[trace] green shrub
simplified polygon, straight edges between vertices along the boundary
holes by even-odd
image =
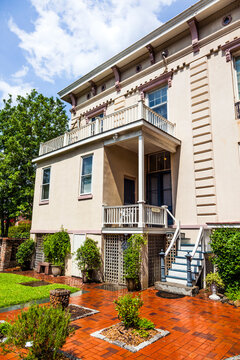
[[[213,251],[214,255],[212,261],[217,267],[219,275],[225,284],[227,288],[233,286],[240,287],[240,231],[236,229],[226,228],[220,228],[213,231],[211,235],[211,247]]]
[[[49,234],[44,237],[44,252],[46,260],[54,265],[64,267],[66,255],[69,254],[71,249],[70,240],[69,236],[67,232],[63,230],[62,230],[58,232],[53,234]]]
[[[123,254],[124,261],[124,265],[125,277],[128,279],[133,279],[137,281],[138,283],[140,274],[142,258],[141,256],[142,246],[146,244],[146,239],[142,235],[134,234],[127,241],[128,244],[127,249],[124,250],[124,256]]]
[[[11,326],[10,323],[6,322],[2,323],[0,323],[0,334],[4,335],[5,336],[7,335],[9,330],[10,330]]]
[[[69,327],[70,319],[70,315],[62,310],[61,308],[56,308],[36,305],[32,305],[27,311],[22,311],[17,320],[12,325],[7,334],[7,340],[1,345],[5,352],[13,352],[18,353],[21,359],[42,360],[46,360],[55,359],[57,352],[64,344],[68,335],[74,331]],[[32,342],[32,347],[26,347],[26,342]],[[23,353],[22,349],[26,351]]]
[[[222,289],[224,288],[224,284],[219,274],[217,273],[219,272],[214,272],[216,273],[211,273],[207,274],[206,279],[206,284],[209,288],[212,284],[215,284],[218,288],[222,288]]]
[[[229,300],[236,301],[236,300],[240,300],[240,288],[237,284],[236,286],[229,286],[225,294]]]
[[[129,293],[125,295],[120,297],[116,300],[113,301],[116,305],[116,309],[118,313],[118,317],[123,323],[126,329],[133,328],[133,332],[136,333],[142,337],[147,337],[149,334],[148,330],[154,329],[154,323],[149,320],[145,318],[141,318],[139,315],[139,310],[143,303],[143,302],[139,296],[132,297]]]
[[[30,268],[30,262],[31,262],[35,246],[35,244],[33,240],[29,239],[27,240],[25,240],[18,248],[16,255],[16,260],[23,270]]]
[[[139,310],[140,308],[143,304],[143,302],[139,296],[132,297],[130,294],[125,294],[127,295],[121,296],[116,300],[113,301],[116,305],[116,309],[118,313],[118,317],[123,323],[126,329],[130,328],[128,327],[138,328],[139,322]]]
[[[9,227],[8,233],[8,237],[12,238],[21,239],[26,239],[30,237],[31,222],[27,221],[21,221],[17,226],[13,226]]]
[[[89,272],[93,270],[99,270],[101,266],[101,258],[100,251],[97,245],[97,242],[90,238],[86,238],[86,239],[82,245],[77,249],[76,254],[76,259],[78,263],[78,266],[81,271],[85,271],[87,279],[90,279],[90,274]]]

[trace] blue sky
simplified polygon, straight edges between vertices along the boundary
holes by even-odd
[[[12,94],[14,98],[18,94],[24,95],[33,88],[47,96],[57,96],[57,92],[101,63],[133,43],[196,2],[192,0],[66,0],[0,0],[0,40],[1,44],[0,59],[0,107],[4,106],[2,99],[8,97],[8,93]]]

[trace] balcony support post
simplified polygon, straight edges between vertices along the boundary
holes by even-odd
[[[139,214],[139,220],[138,227],[142,227],[141,228],[145,226],[144,211],[144,206],[145,202],[144,195],[144,137],[141,133],[138,138],[138,194]]]
[[[163,205],[162,207],[164,212],[163,215],[163,219],[164,227],[167,228],[168,226],[168,216],[167,211],[168,207],[167,205]]]

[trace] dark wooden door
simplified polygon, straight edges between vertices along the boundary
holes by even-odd
[[[124,179],[124,205],[130,205],[135,204],[135,181],[131,179],[125,178]]]

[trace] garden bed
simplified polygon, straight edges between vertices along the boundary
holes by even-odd
[[[169,334],[169,332],[161,329],[156,329],[148,330],[149,335],[146,337],[141,337],[136,330],[132,328],[126,329],[122,323],[117,324],[112,326],[93,333],[90,335],[92,336],[109,342],[113,344],[121,347],[135,353],[150,344]]]
[[[72,321],[92,315],[98,313],[99,311],[88,308],[74,304],[68,304],[70,305],[66,308],[68,309],[71,315],[71,321]]]

